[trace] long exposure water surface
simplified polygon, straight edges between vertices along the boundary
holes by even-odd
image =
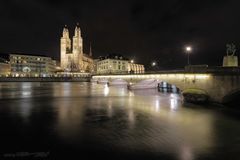
[[[147,90],[129,91],[125,88],[117,87],[108,87],[104,85],[87,83],[29,83],[25,82],[23,83],[0,83],[0,144],[1,152],[0,159],[4,158],[19,157],[23,158],[28,157],[37,158],[36,153],[44,152],[47,156],[39,158],[60,159],[92,159],[96,158],[113,159],[171,159],[184,160],[207,159],[219,159],[228,160],[240,159],[240,119],[227,115],[217,109],[208,109],[212,106],[204,106],[184,104],[180,95],[169,93],[161,93],[156,90]]]

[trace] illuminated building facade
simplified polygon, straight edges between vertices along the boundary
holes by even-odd
[[[123,57],[119,55],[108,55],[110,56],[102,57],[101,57],[97,63],[97,74],[109,74],[113,73],[114,74],[121,73],[123,74],[128,72],[128,59],[126,59]]]
[[[5,59],[0,57],[0,77],[4,77],[9,75],[11,70],[10,67],[9,61],[8,61]]]
[[[72,39],[72,43],[71,41],[68,28],[66,26],[64,27],[61,39],[60,46],[61,44],[60,53],[60,64],[61,68],[65,71],[72,72],[93,72],[94,68],[94,65],[92,57],[91,46],[90,48],[90,52],[88,55],[83,53],[83,40],[81,35],[81,31],[79,25],[77,25],[75,29],[74,35]]]
[[[8,56],[5,56],[5,61],[8,62],[8,63],[10,67],[10,76],[15,77],[46,77],[50,76],[55,72],[56,68],[56,61],[49,57],[43,56],[32,55],[14,54],[8,54]]]
[[[128,72],[133,73],[144,73],[145,71],[144,65],[141,64],[131,63],[132,62],[128,63]]]
[[[114,54],[104,57],[100,57],[98,61],[96,62],[97,66],[97,74],[119,74],[136,73],[144,73],[144,66],[140,64],[131,63],[129,60],[129,59],[122,57],[124,56],[118,55],[112,55]]]

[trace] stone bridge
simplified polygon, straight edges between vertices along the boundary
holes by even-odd
[[[225,103],[229,102],[233,98],[237,96],[235,95],[240,95],[240,74],[235,72],[234,73],[230,72],[226,73],[190,73],[180,72],[176,72],[174,73],[163,73],[141,74],[137,74],[115,75],[98,75],[92,76],[92,79],[107,79],[111,81],[115,79],[123,79],[129,82],[135,83],[141,80],[148,79],[156,79],[174,85],[180,89],[180,91],[184,91],[184,90],[193,88],[196,89],[200,89],[206,91],[210,97],[210,101],[215,102],[221,103]]]

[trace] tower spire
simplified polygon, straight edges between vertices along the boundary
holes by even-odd
[[[79,24],[80,23],[77,23],[75,29],[75,36],[79,36],[77,37],[81,36],[81,30]]]
[[[67,26],[68,25],[64,25],[63,34],[62,32],[63,37],[68,38],[69,36],[69,32]]]
[[[90,43],[90,47],[89,52],[89,56],[92,57],[92,52],[91,41]]]

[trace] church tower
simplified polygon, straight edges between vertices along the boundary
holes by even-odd
[[[69,72],[92,72],[93,70],[93,63],[91,45],[90,47],[90,51],[89,55],[83,53],[83,40],[81,34],[81,30],[79,26],[79,24],[77,24],[77,26],[75,28],[74,35],[72,39],[72,44],[69,36],[69,31],[66,25],[64,28],[60,42],[61,47],[60,50],[60,65],[63,70]]]
[[[71,52],[71,41],[69,37],[69,32],[67,27],[66,24],[63,30],[62,36],[60,41],[61,45],[60,52],[61,50],[60,61],[61,68],[66,69],[68,65],[69,61],[68,53],[69,55]]]
[[[79,26],[79,24],[77,24],[77,27],[76,25],[75,30],[73,38],[73,48],[72,52],[75,65],[76,63],[76,69],[79,70],[77,71],[82,70],[83,62],[83,41],[81,35],[81,30]]]

